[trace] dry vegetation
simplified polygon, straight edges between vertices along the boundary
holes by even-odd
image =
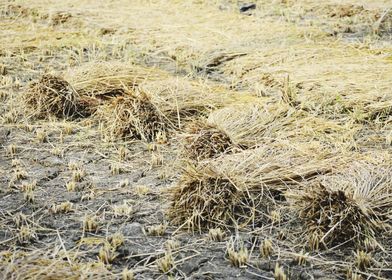
[[[85,0],[49,1],[13,1],[0,2],[0,279],[7,279],[325,279],[392,279],[392,125],[392,7],[389,0],[344,0],[254,1],[256,8],[240,12],[242,1],[216,0],[99,1]]]

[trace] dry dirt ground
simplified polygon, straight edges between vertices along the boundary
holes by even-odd
[[[256,8],[240,13],[241,1],[219,0],[151,0],[65,1],[45,0],[2,1],[0,8],[0,278],[9,279],[392,279],[392,126],[392,3],[388,0],[361,1],[271,0],[254,1]]]

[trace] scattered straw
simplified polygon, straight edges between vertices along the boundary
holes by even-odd
[[[93,96],[102,99],[106,99],[110,97],[120,96],[124,94],[127,89],[134,89],[141,83],[146,80],[153,80],[162,79],[167,76],[166,72],[152,68],[147,68],[127,63],[112,61],[109,62],[93,62],[85,64],[81,66],[70,69],[65,75],[68,80],[72,83],[77,91],[82,95]]]

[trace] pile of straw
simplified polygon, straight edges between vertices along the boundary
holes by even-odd
[[[304,154],[300,148],[292,148],[282,145],[265,146],[231,155],[225,155],[216,159],[204,161],[195,166],[189,166],[183,170],[181,178],[178,183],[170,189],[171,207],[168,214],[173,223],[192,230],[220,226],[227,226],[238,224],[244,225],[251,224],[255,225],[263,223],[267,209],[275,204],[275,200],[282,200],[282,194],[290,188],[297,187],[301,182],[314,180],[321,174],[325,174],[332,171],[332,162],[339,165],[339,158],[324,154],[324,159],[319,160],[312,156],[312,146],[308,143],[308,154]],[[320,146],[314,148],[320,150]]]
[[[292,199],[292,203],[307,227],[309,236],[320,236],[319,242],[327,245],[334,245],[341,244],[345,242],[360,243],[366,239],[377,238],[379,233],[391,228],[392,216],[392,187],[391,183],[392,171],[389,167],[378,167],[373,165],[362,163],[358,163],[341,173],[333,176],[326,177],[310,187],[297,192],[291,192],[288,196]]]
[[[63,78],[49,74],[45,74],[37,81],[31,83],[28,87],[22,98],[31,116],[41,119],[46,119],[52,116],[60,118],[67,118],[84,117],[89,113],[87,107],[90,105],[87,99],[81,102],[80,97],[73,87],[65,80]]]
[[[223,132],[212,125],[207,124],[204,120],[198,120],[189,124],[186,128],[186,133],[183,137],[183,155],[187,158],[197,161],[210,158],[214,158],[223,154],[231,153],[233,149],[233,145],[230,138]]]
[[[101,106],[95,115],[99,121],[104,134],[108,140],[129,139],[135,139],[147,141],[155,141],[158,135],[166,132],[167,126],[162,115],[150,101],[148,97],[144,94],[131,91],[126,93],[122,96],[115,98],[108,104]]]

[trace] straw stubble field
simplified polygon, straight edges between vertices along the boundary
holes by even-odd
[[[17,0],[0,2],[0,278],[5,279],[305,279],[392,279],[392,273],[392,129],[392,8],[387,0],[363,1],[272,0],[255,2],[256,8],[240,13],[241,1],[218,0],[94,1]]]

